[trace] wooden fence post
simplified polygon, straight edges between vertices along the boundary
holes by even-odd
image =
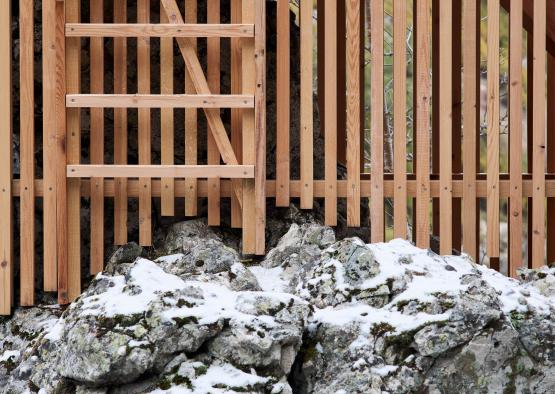
[[[20,302],[22,306],[34,306],[35,296],[35,195],[34,180],[35,176],[34,141],[34,29],[34,4],[32,0],[20,0],[20,18],[19,22],[20,42],[20,157],[21,161],[20,168],[20,280]]]
[[[11,310],[13,291],[12,285],[13,263],[12,226],[12,189],[11,185],[12,177],[12,102],[11,49],[12,45],[11,38],[11,1],[4,1],[0,6],[0,85],[4,87],[0,92],[0,217],[2,221],[0,228],[0,315],[9,315]]]

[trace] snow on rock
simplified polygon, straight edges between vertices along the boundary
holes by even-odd
[[[332,229],[313,223],[292,226],[260,265],[245,267],[236,251],[201,221],[191,221],[173,226],[162,248],[168,255],[149,260],[141,247],[131,244],[118,250],[80,298],[60,316],[60,309],[36,308],[21,310],[6,324],[0,326],[0,382],[10,394],[24,391],[95,393],[115,392],[136,393],[302,393],[517,392],[551,393],[555,391],[555,269],[521,270],[516,281],[472,262],[467,256],[440,256],[401,240],[369,245],[356,238],[336,241]]]

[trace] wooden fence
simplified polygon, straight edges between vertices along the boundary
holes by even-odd
[[[206,0],[206,9],[200,9],[196,0],[138,0],[136,4],[122,0],[43,0],[40,21],[34,17],[36,0],[11,0],[0,4],[0,314],[9,314],[13,304],[34,305],[37,258],[43,262],[42,283],[45,291],[57,291],[60,304],[68,303],[81,292],[81,259],[90,259],[90,274],[103,270],[106,199],[113,199],[114,245],[128,242],[129,200],[138,198],[139,244],[152,245],[152,200],[160,198],[161,216],[197,216],[199,199],[207,198],[207,223],[221,225],[221,199],[230,199],[230,226],[243,229],[244,254],[265,254],[266,202],[282,207],[298,200],[302,209],[313,209],[315,200],[324,200],[326,225],[337,226],[344,214],[348,227],[369,226],[372,243],[391,237],[413,238],[418,247],[428,248],[432,234],[438,236],[440,253],[462,251],[479,260],[481,200],[486,202],[485,242],[491,267],[498,268],[501,248],[500,215],[507,200],[508,275],[523,264],[523,244],[529,243],[529,265],[543,265],[555,259],[555,116],[551,109],[555,100],[555,2],[551,0],[378,0],[277,0]],[[267,169],[266,99],[275,101],[275,153],[275,168]],[[276,46],[276,97],[266,97],[267,44]],[[154,109],[160,109],[161,162],[153,163],[152,129]],[[90,207],[90,256],[83,256],[81,249],[83,203]],[[36,83],[35,27],[40,22],[42,78]],[[206,161],[200,163],[199,120],[202,115],[207,121]],[[130,165],[129,131],[137,129],[138,162]],[[276,32],[267,30],[268,7],[276,7]],[[223,70],[222,40],[229,40],[229,70]],[[223,71],[230,75],[230,91],[221,95]],[[178,57],[186,69],[178,84],[175,71]],[[152,93],[153,68],[159,72],[160,89]],[[230,108],[229,128],[225,128],[220,108]],[[184,126],[176,125],[176,110],[184,109]],[[34,248],[39,228],[43,236],[41,251]],[[131,61],[137,74],[131,85],[128,70]],[[296,80],[300,81],[300,97],[291,94]],[[184,212],[177,212],[176,199],[185,200]],[[292,119],[292,105],[298,105],[300,119]],[[113,133],[113,146],[106,146],[107,130]],[[291,157],[294,146],[300,150],[299,163]],[[175,140],[184,140],[184,151],[176,151]],[[151,43],[159,41],[159,52],[153,57]],[[487,48],[486,65],[481,65],[481,49]],[[107,151],[113,152],[113,163],[105,163]],[[205,45],[205,59],[199,57],[199,45]],[[19,64],[12,66],[12,54],[19,55]],[[36,206],[43,212],[37,227]],[[104,69],[111,55],[114,68]],[[316,168],[323,167],[323,178],[318,178]],[[136,123],[131,119],[130,110],[137,111]],[[316,145],[323,140],[323,158]],[[88,58],[89,68],[83,67],[83,54]],[[105,87],[107,71],[114,77]],[[14,238],[14,223],[19,227],[19,236]],[[16,270],[20,285],[12,285]],[[340,201],[346,200],[346,212],[342,212]],[[393,233],[385,235],[390,221]],[[84,122],[91,132],[84,136]],[[85,73],[90,84],[84,88]]]

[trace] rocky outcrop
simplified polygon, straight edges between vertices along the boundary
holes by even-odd
[[[10,393],[32,392],[51,393],[240,393],[372,393],[391,392],[470,393],[511,392],[552,393],[555,387],[555,269],[523,270],[517,282],[472,262],[466,257],[442,257],[401,240],[368,245],[356,238],[336,241],[333,230],[309,221],[292,227],[259,265],[245,265],[234,247],[229,247],[224,236],[208,228],[204,222],[195,220],[175,225],[168,232],[159,257],[147,256],[139,246],[130,244],[118,250],[80,298],[63,312],[58,307],[21,309],[0,324],[0,391]]]

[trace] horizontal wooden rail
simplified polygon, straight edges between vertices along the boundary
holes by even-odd
[[[325,180],[316,180],[313,184],[315,198],[325,198]],[[486,180],[477,180],[476,185],[476,198],[487,198],[487,189]],[[139,189],[139,184],[137,180],[129,179],[128,184],[128,197],[133,198],[138,197]],[[104,197],[113,198],[115,194],[115,181],[107,178],[104,182],[105,192]],[[301,194],[301,182],[296,179],[290,182],[291,198],[299,198]],[[453,198],[462,198],[463,192],[463,180],[453,180]],[[390,198],[394,196],[394,181],[387,178],[384,182],[384,197]],[[508,198],[510,190],[510,181],[505,179],[500,181],[500,198]],[[186,188],[184,180],[176,180],[175,187],[175,197],[185,197]],[[532,197],[532,179],[525,179],[523,183],[522,194],[523,198]],[[223,180],[221,187],[221,198],[231,198],[231,181]],[[347,180],[339,180],[337,185],[338,193],[338,198],[347,198]],[[370,188],[370,180],[365,179],[361,181],[361,197],[366,198],[371,197]],[[42,178],[34,181],[35,197],[39,198],[44,196],[44,186]],[[207,197],[208,193],[207,181],[200,179],[198,183],[198,197],[203,198]],[[276,195],[276,180],[268,180],[266,188],[267,197],[273,199]],[[555,179],[546,180],[546,197],[555,198]],[[407,181],[407,196],[411,198],[416,196],[416,182],[413,178]],[[431,198],[439,197],[439,180],[430,180],[430,192]],[[152,180],[152,197],[161,197],[161,180]],[[21,197],[21,180],[13,180],[12,185],[12,197]],[[81,193],[82,197],[88,197],[90,192],[90,182],[84,179],[81,186]]]
[[[68,178],[156,178],[231,178],[235,179],[246,178],[254,178],[254,166],[250,165],[67,165],[67,174]]]
[[[195,95],[187,94],[165,95],[143,94],[74,94],[66,96],[66,104],[68,108],[254,108],[254,96],[250,95]]]
[[[254,37],[254,25],[249,24],[152,24],[138,23],[134,24],[66,24],[66,37],[111,37],[115,38],[132,37],[166,37],[170,38],[223,37],[233,38],[242,37],[250,38]]]

